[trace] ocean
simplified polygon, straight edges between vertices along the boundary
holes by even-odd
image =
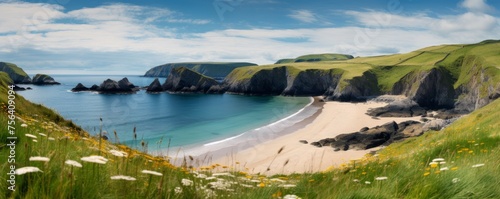
[[[55,110],[67,119],[71,120],[93,135],[97,135],[101,126],[100,119],[102,117],[102,127],[112,142],[119,142],[135,148],[140,148],[141,140],[148,144],[149,151],[180,147],[189,148],[200,146],[212,146],[219,145],[224,148],[224,142],[233,143],[238,139],[245,139],[245,135],[248,136],[268,133],[271,126],[273,133],[290,126],[313,114],[315,110],[305,111],[304,107],[310,104],[312,99],[308,97],[260,96],[246,96],[225,94],[221,95],[187,94],[171,94],[167,93],[149,94],[142,90],[135,94],[99,94],[91,92],[82,92],[76,93],[69,91],[79,83],[89,87],[94,84],[98,85],[108,78],[118,81],[126,76],[82,75],[53,75],[52,77],[62,84],[48,86],[22,85],[33,89],[17,92],[27,99],[33,102],[42,104]],[[138,86],[148,86],[155,78],[128,75],[129,81]],[[134,139],[133,131],[136,127],[137,139]],[[118,139],[115,138],[113,131],[117,131]],[[160,83],[164,82],[166,78],[160,78]]]

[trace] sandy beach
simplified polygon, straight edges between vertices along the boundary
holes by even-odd
[[[326,138],[332,138],[339,134],[355,132],[364,127],[372,127],[393,121],[400,122],[410,120],[414,120],[418,121],[419,117],[409,118],[373,118],[365,114],[368,109],[386,105],[386,103],[375,102],[357,103],[327,102],[319,102],[322,107],[318,113],[304,121],[301,127],[296,126],[294,131],[284,135],[255,145],[241,150],[234,150],[228,151],[207,163],[212,164],[216,163],[238,169],[243,169],[248,168],[248,172],[270,175],[281,173],[286,174],[323,171],[333,165],[339,165],[352,159],[356,159],[361,157],[373,150],[353,150],[334,152],[331,147],[326,147],[318,148],[309,144],[300,143],[299,140],[307,140],[309,143],[315,141]],[[277,152],[284,147],[281,153],[277,156]]]

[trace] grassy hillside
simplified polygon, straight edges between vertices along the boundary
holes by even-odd
[[[486,42],[482,42],[477,44],[461,45],[445,45],[429,47],[403,54],[367,57],[362,57],[346,60],[299,63],[289,60],[287,60],[282,63],[261,66],[256,68],[248,67],[244,67],[236,69],[228,77],[235,79],[247,79],[260,70],[269,69],[284,66],[292,68],[301,71],[309,69],[337,69],[342,70],[344,74],[341,80],[349,80],[355,77],[361,76],[364,72],[369,70],[377,76],[379,89],[383,92],[390,93],[395,83],[411,72],[428,71],[434,68],[444,68],[451,74],[455,83],[455,88],[461,85],[471,82],[473,76],[477,76],[481,72],[492,78],[492,85],[500,85],[500,41],[493,40]],[[344,85],[347,81],[341,81]],[[310,57],[310,55],[306,55],[305,57]]]
[[[345,60],[352,59],[353,57],[352,55],[338,54],[327,53],[323,54],[313,54],[300,56],[294,59],[284,59],[278,60],[275,64],[295,63],[302,62],[315,62],[326,61]]]
[[[500,198],[500,186],[497,181],[500,177],[500,141],[500,99],[483,108],[463,117],[441,132],[429,132],[420,137],[393,144],[380,151],[377,155],[369,156],[319,173],[267,176],[246,173],[244,166],[236,162],[232,165],[215,165],[201,168],[190,168],[188,158],[184,167],[176,167],[170,164],[168,157],[153,157],[125,146],[108,142],[81,132],[66,122],[56,121],[58,115],[52,111],[41,106],[30,103],[17,94],[16,101],[19,111],[16,123],[16,168],[31,166],[36,167],[42,171],[20,175],[16,175],[16,192],[2,191],[2,198],[250,198],[275,198],[294,195],[304,198]],[[6,80],[5,75],[0,74],[1,108],[6,112]],[[81,159],[93,155],[100,155],[102,164],[87,162]],[[7,157],[10,152],[6,144],[1,144],[0,149],[0,157]],[[0,186],[7,187],[7,175],[0,175]],[[6,126],[2,125],[1,143],[6,143]],[[10,164],[2,160],[2,172],[8,173]],[[8,120],[6,114],[0,114],[0,123],[6,124]],[[79,162],[82,167],[66,164],[67,159]],[[444,158],[443,164],[430,164],[435,158]],[[43,157],[49,158],[49,161],[34,161]],[[137,139],[137,146],[141,147],[141,141]]]

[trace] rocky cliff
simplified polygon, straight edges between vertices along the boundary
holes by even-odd
[[[245,66],[257,66],[253,63],[243,62],[187,62],[185,63],[170,63],[154,67],[147,71],[144,76],[149,77],[167,77],[172,69],[178,67],[183,67],[188,68],[194,71],[202,74],[206,76],[218,79],[222,79],[226,77],[233,69]]]
[[[27,84],[31,83],[31,79],[21,67],[20,69],[17,65],[10,63],[4,62],[0,62],[0,71],[2,71],[8,74],[10,78],[11,79],[12,79],[15,84]]]
[[[207,93],[212,87],[220,85],[215,79],[205,76],[190,69],[183,67],[179,67],[177,68],[173,68],[167,78],[165,82],[162,86],[164,91],[177,92],[196,92]]]
[[[51,76],[44,74],[37,74],[33,77],[32,84],[39,85],[57,85],[61,83],[55,81]]]

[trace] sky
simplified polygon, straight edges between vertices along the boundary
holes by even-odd
[[[158,0],[126,1],[90,0],[83,1],[69,0],[26,1],[0,0],[0,61],[15,63],[30,74],[40,73],[53,74],[132,74],[141,75],[154,66],[172,62],[231,61],[242,61],[260,64],[271,64],[282,58],[291,58],[306,54],[323,53],[342,53],[357,56],[369,56],[409,52],[423,47],[442,44],[475,43],[488,39],[500,39],[500,2],[492,0],[343,0]]]

